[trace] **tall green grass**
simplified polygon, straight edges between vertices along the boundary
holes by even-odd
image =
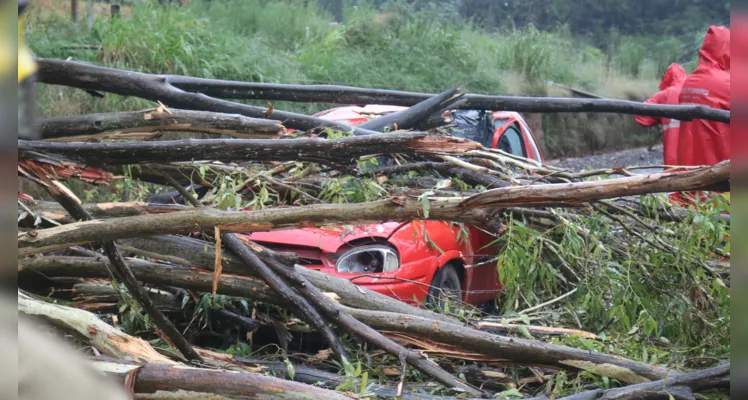
[[[395,1],[377,9],[363,1],[345,10],[345,24],[332,24],[332,17],[313,0],[246,1],[213,0],[209,2],[194,2],[190,7],[160,6],[146,0],[113,22],[104,16],[98,17],[89,31],[83,23],[75,27],[64,14],[51,12],[36,13],[32,10],[27,32],[32,48],[39,56],[76,59],[153,73],[170,73],[246,81],[295,83],[327,83],[428,92],[439,92],[455,85],[473,93],[548,95],[547,81],[559,82],[616,97],[644,99],[657,89],[655,67],[666,61],[645,61],[641,44],[629,45],[623,39],[612,73],[606,64],[607,55],[581,38],[573,37],[563,25],[552,32],[540,31],[531,26],[521,29],[510,27],[489,33],[451,17],[438,8],[426,7],[416,12],[403,1]],[[594,116],[561,116],[543,119],[542,129],[547,140],[544,148],[548,157],[607,149],[632,144],[646,133],[637,127]],[[39,95],[43,115],[51,115],[142,108],[150,103],[132,99],[124,100],[114,96],[96,99],[76,91],[42,87]],[[321,110],[325,105],[278,103],[276,107],[307,113]],[[101,51],[77,50],[65,47],[77,44],[102,45]],[[625,92],[610,90],[612,82],[625,87]],[[569,125],[595,134],[569,132]],[[615,136],[624,127],[628,131],[623,140]],[[621,80],[627,80],[632,84],[620,85]]]

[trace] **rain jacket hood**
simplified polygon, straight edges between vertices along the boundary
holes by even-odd
[[[724,71],[730,71],[730,32],[728,28],[721,26],[711,26],[705,36],[699,55],[699,66],[707,64],[711,64]]]
[[[667,68],[659,87],[659,90],[664,90],[669,87],[679,84],[682,84],[686,79],[687,75],[683,68],[679,65],[674,63]]]

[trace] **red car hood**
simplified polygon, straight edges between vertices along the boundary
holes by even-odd
[[[263,232],[254,232],[247,237],[251,240],[263,243],[270,243],[284,245],[310,247],[317,248],[326,253],[335,253],[345,244],[354,240],[366,238],[389,238],[404,223],[398,222],[388,222],[380,224],[370,224],[351,226],[340,226],[320,228],[304,228]]]

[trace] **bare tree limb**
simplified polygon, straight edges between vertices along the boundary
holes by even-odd
[[[394,198],[372,202],[353,204],[325,204],[288,208],[278,208],[245,212],[232,212],[202,209],[166,214],[136,216],[98,221],[88,221],[51,228],[18,233],[18,255],[23,256],[62,248],[81,243],[113,240],[150,234],[169,233],[186,233],[198,230],[209,231],[218,226],[225,232],[249,232],[354,221],[360,223],[388,221],[400,221],[417,218],[424,218],[421,202],[411,198]],[[507,207],[564,204],[578,204],[594,200],[661,192],[697,190],[706,185],[729,179],[729,160],[716,165],[696,170],[671,173],[662,173],[591,182],[514,186],[490,190],[468,198],[430,198],[430,212],[427,219],[462,222],[479,226],[494,227],[499,221],[495,215],[498,210]]]
[[[560,400],[649,400],[675,398],[679,400],[684,399],[694,399],[692,393],[703,392],[709,390],[730,388],[730,362],[718,366],[698,371],[687,373],[661,380],[606,390],[600,389],[587,391],[556,399]],[[526,400],[547,400],[546,395]]]
[[[199,92],[209,96],[231,99],[254,99],[301,102],[316,102],[361,105],[370,104],[383,104],[405,106],[411,106],[436,95],[432,94],[330,85],[297,85],[228,81],[169,75],[164,77],[171,85],[188,91]],[[459,108],[541,113],[570,112],[606,112],[672,118],[682,120],[689,120],[698,118],[730,123],[730,112],[701,106],[652,105],[639,102],[619,100],[500,96],[493,96],[468,94],[463,98],[467,101]]]
[[[432,115],[441,113],[443,109],[454,103],[464,95],[459,92],[459,88],[453,88],[414,105],[407,109],[386,115],[370,120],[358,126],[362,128],[378,131],[405,130],[413,128],[419,123],[426,120]]]
[[[199,368],[147,363],[142,365],[115,360],[100,361],[93,362],[95,368],[111,376],[118,377],[123,383],[135,370],[134,393],[141,395],[152,395],[147,398],[211,399],[290,399],[313,400],[348,400],[352,398],[344,394],[310,385],[281,379],[256,373]]]
[[[203,94],[186,92],[171,85],[166,77],[110,68],[106,68],[78,62],[49,59],[37,59],[39,68],[38,75],[38,82],[75,87],[81,89],[107,92],[127,96],[135,96],[156,102],[160,101],[167,106],[176,108],[238,114],[255,118],[270,118],[281,121],[285,127],[300,130],[307,130],[326,127],[345,132],[352,132],[357,135],[369,135],[377,132],[351,126],[345,123],[331,121],[299,114],[253,106],[212,98]]]
[[[226,135],[237,138],[277,138],[286,131],[279,121],[246,117],[241,115],[209,112],[172,109],[165,111],[157,109],[143,111],[131,112],[119,112],[48,118],[41,120],[39,128],[44,139],[59,141],[84,141],[94,139],[110,139],[120,137],[126,138],[128,134],[149,132],[156,133],[168,131],[193,132],[221,135]]]
[[[111,143],[87,143],[84,147],[79,143],[66,143],[18,140],[19,157],[24,157],[27,152],[54,154],[94,165],[136,164],[146,162],[173,162],[199,160],[235,161],[339,161],[348,163],[364,155],[386,153],[421,154],[461,154],[468,150],[483,148],[478,144],[461,138],[423,133],[389,133],[372,136],[325,139],[313,138],[289,140],[261,139],[191,139],[168,141],[131,142]]]

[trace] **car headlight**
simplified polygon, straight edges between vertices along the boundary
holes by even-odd
[[[383,272],[390,272],[396,270],[400,267],[399,256],[393,249],[385,245],[373,244],[354,248],[340,255],[335,263],[337,271],[341,273],[359,273],[361,274]]]

